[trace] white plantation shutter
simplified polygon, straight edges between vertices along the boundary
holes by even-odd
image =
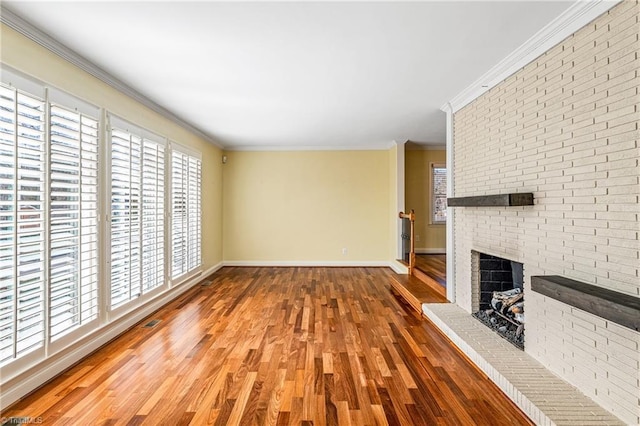
[[[165,175],[164,171],[165,151],[164,144],[144,138],[128,131],[112,128],[111,133],[111,168],[112,176],[111,201],[111,308],[115,308],[139,297],[146,292],[164,284],[164,183]]]
[[[172,268],[171,277],[175,278],[184,274],[187,272],[187,246],[186,242],[187,218],[187,181],[186,174],[187,170],[186,157],[183,153],[176,151],[172,151],[172,179],[171,183],[172,191],[172,231],[171,235],[172,247]]]
[[[46,151],[45,132],[45,102],[37,98],[21,93],[12,88],[0,86],[0,363],[5,363],[43,345],[45,336],[44,316],[45,264],[45,212],[46,206],[45,155]]]
[[[188,208],[187,212],[188,216],[188,270],[191,271],[201,265],[201,162],[200,160],[190,156],[189,161],[188,200]]]
[[[172,245],[172,266],[171,277],[175,279],[201,266],[201,159],[178,150],[172,150],[172,235],[171,239]]]
[[[98,225],[97,195],[98,185],[98,120],[56,105],[50,105],[50,165],[51,175],[50,230],[50,337],[54,339],[97,318],[98,312],[98,254],[97,247]]]
[[[164,219],[165,187],[164,183],[165,175],[165,146],[152,141],[144,140],[143,159],[143,240],[143,292],[151,290],[164,284],[165,275],[164,268],[165,223]]]
[[[111,171],[112,175],[111,206],[111,308],[116,307],[140,295],[140,207],[140,170],[141,138],[116,129],[112,129],[111,136]]]

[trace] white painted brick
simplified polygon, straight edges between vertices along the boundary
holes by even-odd
[[[622,168],[614,169],[610,169],[608,172],[609,181],[611,186],[632,185],[637,185],[638,181],[638,176],[640,176],[640,166],[636,166],[634,167]],[[612,179],[618,177],[628,177],[628,179]]]
[[[599,329],[598,331],[607,337],[611,341],[624,346],[632,350],[640,348],[640,334],[630,329],[611,322],[607,322],[606,329]],[[631,365],[636,365],[640,366],[640,358],[636,358],[636,363]]]
[[[638,275],[638,270],[630,270],[622,272],[612,271],[607,271],[609,278],[605,279],[604,283],[609,282],[615,283],[610,286],[620,289],[618,291],[636,296],[640,296],[640,291],[637,286],[638,280],[640,279]]]
[[[625,221],[617,221],[609,220],[608,223],[610,230],[624,230],[628,231],[627,235],[630,239],[638,230],[638,224],[636,223]]]
[[[620,238],[608,238],[608,244],[612,246],[628,248],[632,248],[636,250],[640,250],[640,241],[632,235],[628,235],[628,238],[624,239]]]
[[[597,248],[598,252],[601,253],[607,254],[611,256],[620,257],[625,257],[631,259],[638,259],[638,250],[631,248],[625,248],[607,245],[608,246],[602,245]]]
[[[586,172],[581,174],[579,173],[572,173],[574,181],[591,180],[606,179],[607,177],[607,172],[605,171],[597,171],[599,172],[588,173]]]

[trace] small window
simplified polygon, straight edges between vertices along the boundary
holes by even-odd
[[[432,203],[432,215],[431,219],[433,224],[442,224],[446,223],[447,205],[447,196],[446,198],[447,186],[446,169],[445,165],[439,164],[432,164],[431,183],[431,189],[432,195],[431,199]]]
[[[201,244],[201,159],[184,151],[185,149],[174,144],[172,152],[172,237],[172,259],[171,278],[175,280],[197,270],[202,265]]]

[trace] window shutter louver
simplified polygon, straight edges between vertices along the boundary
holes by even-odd
[[[165,149],[163,145],[122,130],[113,128],[111,134],[111,167],[112,171],[111,224],[111,308],[116,308],[164,284],[164,207],[165,175],[164,171]]]
[[[50,221],[51,230],[50,293],[50,336],[54,339],[96,318],[98,311],[97,239],[98,231],[97,206],[98,134],[98,123],[96,119],[52,104],[50,111],[51,212]]]
[[[172,153],[172,268],[171,276],[174,279],[194,270],[202,264],[201,255],[201,160],[175,149]]]
[[[13,359],[33,349],[43,346],[44,340],[45,233],[45,169],[45,103],[41,100],[2,86],[0,90],[0,267],[0,363]]]
[[[193,157],[189,157],[188,203],[188,216],[189,236],[188,234],[189,247],[188,252],[189,256],[188,271],[192,270],[201,265],[201,222],[200,218],[201,212],[201,208],[200,204],[201,200],[200,194],[201,188],[201,161]]]
[[[172,278],[176,278],[186,273],[187,246],[186,243],[186,225],[187,221],[186,206],[186,166],[185,162],[186,156],[180,152],[174,151],[172,154],[172,274]]]
[[[142,142],[140,138],[122,131],[112,129],[111,146],[112,157],[111,162],[112,184],[111,221],[111,308],[116,307],[140,295],[135,284],[140,279],[139,256],[139,234],[140,230],[139,215],[140,146]]]
[[[143,293],[165,284],[164,263],[164,225],[164,204],[165,200],[164,196],[165,190],[164,180],[165,176],[164,169],[165,154],[164,146],[151,141],[144,140],[143,191]]]

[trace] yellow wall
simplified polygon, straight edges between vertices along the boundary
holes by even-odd
[[[416,249],[446,249],[446,226],[442,224],[430,224],[431,206],[431,199],[430,195],[431,177],[430,173],[431,163],[446,164],[446,150],[406,150],[405,155],[405,204],[407,211],[414,208],[416,215],[415,228],[416,240]]]
[[[221,208],[222,188],[221,151],[213,145],[116,90],[3,24],[0,28],[0,58],[2,63],[45,83],[55,87],[117,115],[139,126],[150,130],[175,142],[194,148],[202,153],[203,181],[202,205],[203,221],[202,233],[203,243],[203,268],[206,269],[222,261],[222,215]]]
[[[6,26],[0,26],[0,58],[3,64],[54,87],[60,89],[147,129],[201,152],[203,161],[203,268],[207,269],[223,260],[238,261],[305,261],[356,262],[361,261],[386,262],[395,258],[396,192],[396,147],[386,151],[228,152],[228,164],[222,166],[220,149],[116,90]],[[347,255],[342,255],[342,248],[347,248]]]
[[[389,261],[389,220],[390,210],[389,151],[296,151],[292,152],[229,152],[227,164],[223,165],[223,241],[225,261]],[[342,248],[347,248],[347,255],[342,254]]]

